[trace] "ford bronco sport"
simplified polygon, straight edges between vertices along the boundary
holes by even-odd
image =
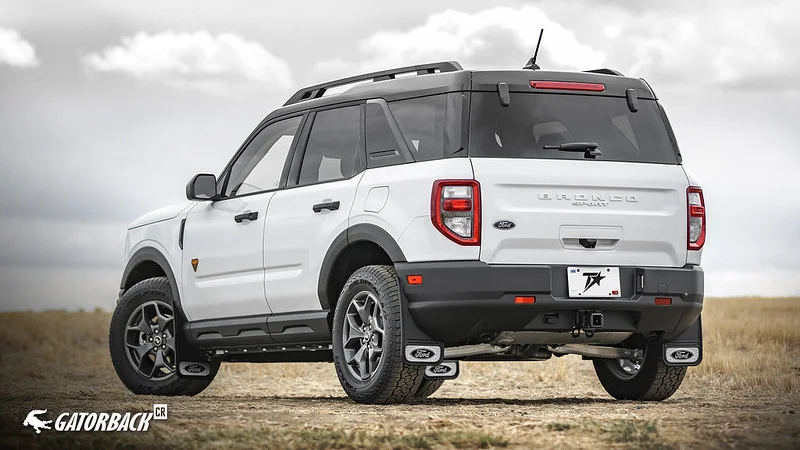
[[[136,394],[195,395],[212,382],[221,362],[332,361],[346,394],[359,403],[395,403],[422,400],[459,373],[459,361],[537,361],[574,353],[592,362],[602,386],[616,399],[663,400],[677,391],[688,367],[701,363],[701,318],[704,276],[700,264],[706,229],[703,192],[684,166],[666,114],[648,83],[606,68],[576,73],[533,70],[469,71],[452,61],[370,73],[301,89],[260,123],[218,175],[198,174],[185,187],[189,202],[148,213],[131,224],[126,238],[126,264],[110,331],[110,349],[115,369],[124,384]]]

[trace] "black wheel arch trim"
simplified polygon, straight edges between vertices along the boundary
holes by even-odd
[[[133,272],[141,263],[152,262],[158,265],[164,273],[169,282],[172,291],[174,307],[179,314],[182,320],[185,321],[186,317],[181,304],[180,293],[175,276],[167,259],[162,252],[153,247],[143,247],[135,252],[131,257],[127,263],[123,273],[120,285],[120,296],[132,286],[129,282],[131,276]]]
[[[331,309],[331,302],[327,294],[327,287],[334,264],[348,246],[354,243],[365,241],[374,243],[384,250],[388,255],[393,263],[406,262],[406,257],[392,236],[377,225],[364,223],[351,226],[337,236],[332,243],[325,256],[322,263],[318,283],[318,295],[322,309]]]

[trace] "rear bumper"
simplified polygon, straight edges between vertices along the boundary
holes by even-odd
[[[680,268],[636,267],[620,267],[621,298],[609,299],[572,299],[568,297],[566,266],[524,265],[492,265],[476,261],[397,263],[396,267],[407,302],[409,314],[419,329],[430,337],[447,345],[456,345],[477,339],[483,334],[504,331],[571,332],[577,311],[595,311],[604,313],[605,322],[601,331],[617,331],[641,334],[650,339],[660,337],[666,342],[678,337],[694,323],[702,310],[704,275],[700,266],[687,266]],[[535,296],[535,304],[515,304],[514,296]],[[672,305],[658,307],[654,302],[655,297],[671,297]],[[423,284],[409,285],[407,275],[422,275]]]

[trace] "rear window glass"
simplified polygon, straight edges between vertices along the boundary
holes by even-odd
[[[451,155],[461,149],[461,134],[463,94],[459,93],[452,93],[390,102],[389,108],[416,162],[441,159]]]
[[[470,147],[469,154],[474,157],[566,159],[584,159],[583,153],[544,149],[544,145],[556,145],[573,142],[595,142],[602,153],[596,160],[678,164],[678,159],[656,101],[640,99],[638,112],[630,112],[625,98],[566,94],[532,94],[518,93],[512,94],[510,106],[504,107],[500,104],[496,93],[475,92],[472,96]]]

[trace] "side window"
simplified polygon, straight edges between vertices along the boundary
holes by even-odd
[[[228,197],[238,195],[274,189],[278,187],[285,163],[301,121],[302,117],[295,117],[271,124],[262,130],[248,145],[233,165],[230,174],[224,194]]]
[[[442,159],[458,151],[461,147],[462,97],[459,93],[453,93],[396,101],[389,103],[389,108],[403,135],[412,154],[416,161],[424,161]]]
[[[361,171],[361,163],[358,157],[361,139],[360,116],[361,106],[350,106],[342,108],[321,111],[317,113],[312,126],[301,165],[299,180],[299,185],[304,185],[349,178]]]
[[[400,154],[400,145],[397,140],[384,110],[380,105],[373,103],[366,104],[366,116],[365,120],[366,132],[366,142],[367,168],[374,168],[400,164],[410,162]]]

